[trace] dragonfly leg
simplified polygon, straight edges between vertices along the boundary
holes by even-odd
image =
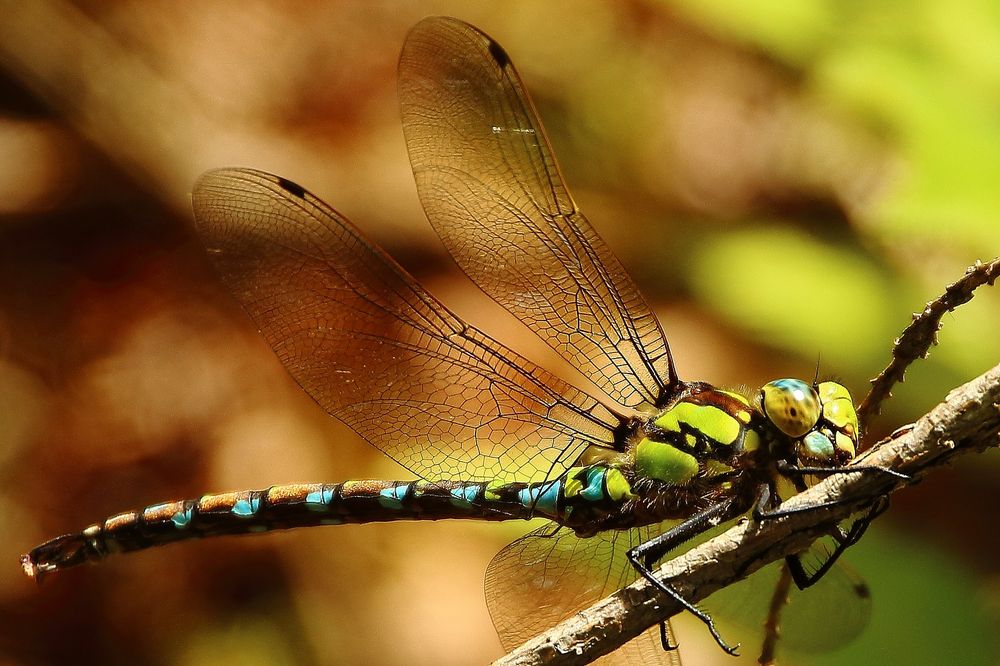
[[[858,542],[874,519],[883,513],[889,507],[889,495],[883,495],[876,499],[864,516],[854,522],[846,532],[838,526],[830,534],[837,542],[837,547],[824,561],[820,567],[811,572],[807,572],[799,554],[788,555],[785,559],[793,580],[799,589],[805,589],[813,585],[823,577],[847,549]],[[769,486],[765,484],[761,489],[753,510],[753,517],[758,522],[810,511],[842,505],[850,500],[835,500],[814,505],[784,509],[766,508],[777,500],[777,496],[773,494]]]
[[[753,518],[758,521],[779,518],[800,513],[839,506],[853,502],[851,498],[837,499],[815,504],[783,509],[768,509],[764,507],[769,504],[773,494],[765,487],[753,508]],[[835,468],[817,467],[796,467],[786,463],[778,464],[778,472],[785,475],[804,475],[827,476],[857,472],[872,473],[883,473],[898,479],[908,481],[913,478],[909,475],[879,466],[859,466]],[[881,499],[876,501],[869,513],[869,522],[885,510]]]
[[[820,580],[830,569],[844,552],[859,541],[875,518],[882,514],[889,507],[889,495],[880,496],[863,517],[855,521],[846,532],[838,527],[837,532],[832,535],[838,543],[837,548],[827,558],[819,568],[811,572],[807,572],[799,555],[791,555],[785,558],[793,580],[799,589],[806,589]]]
[[[671,598],[704,623],[719,646],[730,655],[737,655],[739,645],[731,646],[721,637],[711,616],[684,598],[671,586],[659,580],[653,575],[652,568],[655,563],[676,547],[708,529],[733,518],[746,510],[735,499],[720,502],[693,516],[662,534],[627,551],[627,556],[633,567],[658,590]],[[670,646],[665,627],[661,622],[661,641],[666,649],[677,649],[676,645]]]
[[[672,651],[677,650],[679,646],[671,643],[671,638],[669,634],[667,621],[664,620],[659,623],[660,631],[661,644],[664,651]]]
[[[826,467],[796,466],[783,461],[777,465],[777,471],[784,475],[796,475],[831,476],[839,474],[848,474],[857,472],[866,473],[881,473],[895,478],[902,481],[909,481],[913,478],[910,475],[877,465],[850,465],[842,467]]]
[[[753,508],[753,518],[758,521],[774,519],[805,512],[839,506],[853,502],[851,498],[837,499],[815,504],[783,509],[766,508],[768,504],[777,499],[765,485]],[[835,468],[817,467],[796,467],[786,463],[778,464],[778,471],[785,475],[805,475],[828,476],[857,472],[872,473],[883,473],[898,479],[909,481],[913,477],[887,468],[876,466],[859,466]],[[869,523],[887,508],[888,496],[884,495],[874,503],[865,520]],[[860,538],[859,534],[854,541]]]

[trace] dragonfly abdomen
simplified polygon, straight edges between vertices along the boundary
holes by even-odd
[[[529,519],[538,513],[524,491],[537,484],[519,483],[500,485],[483,482],[444,481],[439,482],[411,481],[361,480],[341,483],[280,485],[264,489],[205,495],[200,498],[155,504],[138,511],[128,511],[110,517],[79,532],[58,537],[37,547],[21,559],[28,575],[38,578],[46,573],[91,561],[98,561],[113,553],[140,550],[177,541],[213,536],[254,533],[308,526],[411,520],[468,519],[493,520]]]

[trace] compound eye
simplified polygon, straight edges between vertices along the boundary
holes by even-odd
[[[761,400],[764,413],[784,434],[795,438],[803,436],[815,426],[821,416],[821,407],[818,394],[809,384],[797,379],[781,379],[767,383],[761,390]]]

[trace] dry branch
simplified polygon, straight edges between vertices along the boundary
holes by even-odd
[[[993,284],[1000,275],[1000,258],[986,263],[978,262],[967,269],[964,276],[947,287],[942,295],[927,304],[922,312],[914,314],[911,322],[894,342],[889,365],[871,382],[871,389],[858,408],[859,421],[865,429],[875,415],[879,414],[882,402],[891,396],[891,390],[895,384],[903,381],[906,368],[915,360],[926,357],[931,346],[937,343],[937,334],[944,314],[971,300],[976,289],[984,284]]]

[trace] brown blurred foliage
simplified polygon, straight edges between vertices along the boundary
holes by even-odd
[[[890,145],[872,131],[822,110],[802,92],[801,71],[793,64],[655,2],[557,4],[428,2],[91,2],[0,2],[0,289],[0,468],[4,481],[0,490],[0,663],[47,664],[76,663],[480,663],[500,654],[482,599],[482,573],[493,553],[518,533],[522,526],[406,525],[351,527],[169,547],[67,572],[34,589],[17,568],[17,556],[38,542],[120,510],[211,491],[406,473],[315,407],[293,384],[209,270],[189,217],[189,188],[201,171],[223,165],[254,166],[298,181],[356,221],[455,310],[542,364],[554,362],[552,353],[515,322],[505,318],[450,267],[419,208],[402,141],[395,92],[395,63],[408,27],[427,14],[453,14],[483,28],[507,47],[532,92],[580,205],[628,265],[660,314],[683,376],[739,385],[798,371],[812,362],[745,335],[692,301],[680,269],[700,239],[694,220],[719,232],[748,219],[781,217],[832,236],[869,210],[899,162]],[[935,501],[913,500],[911,523]],[[998,500],[997,485],[983,485],[984,501]],[[651,235],[672,241],[652,252]]]

